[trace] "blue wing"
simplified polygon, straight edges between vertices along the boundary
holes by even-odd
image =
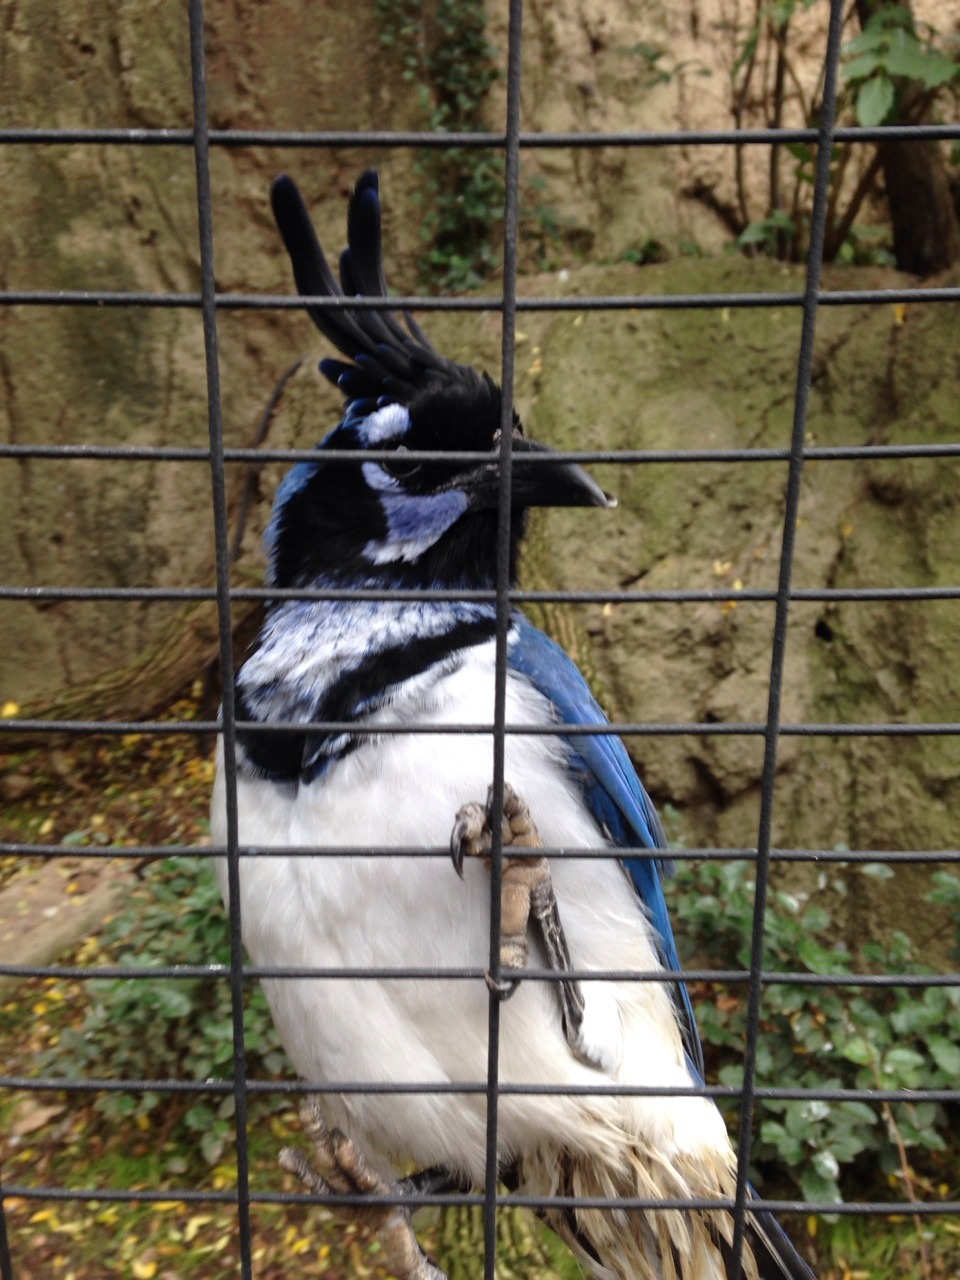
[[[658,817],[619,737],[608,735],[577,735],[568,741],[570,773],[581,783],[586,803],[601,830],[618,845],[666,850],[666,839]],[[577,666],[560,647],[520,615],[516,619],[516,637],[509,649],[508,662],[510,669],[522,675],[554,706],[560,723],[604,726],[609,723]],[[673,870],[667,858],[627,858],[623,863],[658,935],[661,958],[668,970],[681,968],[664,897],[662,879]],[[685,1048],[696,1072],[703,1078],[703,1058],[689,994],[684,983],[677,983]]]

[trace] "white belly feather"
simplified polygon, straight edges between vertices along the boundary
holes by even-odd
[[[250,858],[241,863],[241,917],[244,944],[258,966],[486,968],[489,956],[489,874],[470,859],[461,882],[447,858]],[[294,791],[267,781],[240,780],[238,796],[240,843],[265,846],[446,847],[457,810],[468,800],[483,800],[492,777],[492,739],[488,734],[388,735],[360,746],[317,780]],[[326,1082],[483,1083],[487,1072],[487,988],[481,980],[277,979],[263,983],[282,1039],[303,1079]],[[500,1078],[502,1083],[690,1085],[673,1011],[665,989],[653,983],[585,982],[585,1036],[615,1068],[607,1074],[582,1066],[570,1053],[561,1029],[558,994],[552,984],[527,980],[501,1009]],[[499,1139],[504,1158],[569,1143],[583,1149],[586,1121],[601,1144],[609,1121],[621,1132],[637,1134],[664,1156],[730,1151],[718,1111],[706,1100],[507,1096],[500,1100]],[[482,1181],[485,1124],[483,1095],[330,1095],[330,1114],[371,1154],[421,1165],[442,1164]],[[657,967],[649,925],[628,878],[615,860],[567,860],[551,864],[560,912],[575,968],[646,971]],[[526,801],[546,845],[596,848],[597,825],[565,779],[557,742],[549,737],[506,735],[506,776]],[[461,667],[421,695],[415,716],[423,724],[491,723],[493,703],[493,642],[469,650]],[[525,681],[511,677],[507,700],[507,724],[543,724],[550,706]],[[222,761],[218,762],[212,821],[214,841],[224,841]],[[377,714],[380,723],[409,720],[415,710],[408,703]]]

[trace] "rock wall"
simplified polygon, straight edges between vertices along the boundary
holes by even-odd
[[[562,315],[547,321],[528,380],[530,430],[566,447],[638,449],[784,447],[789,443],[800,318],[797,309]],[[597,471],[622,504],[614,514],[550,513],[537,572],[570,589],[774,588],[777,583],[786,463],[668,464]],[[782,713],[784,722],[949,721],[960,701],[957,601],[792,603]],[[810,462],[805,469],[793,583],[797,587],[955,586],[960,579],[960,544],[955,537],[960,466],[955,459]],[[765,714],[774,605],[744,601],[731,604],[615,604],[581,610],[611,710],[626,720],[763,721]],[[960,308],[921,306],[824,308],[820,316],[807,440],[823,445],[956,441],[959,380]],[[955,738],[840,739],[791,737],[781,740],[776,841],[819,847],[952,847],[960,780],[960,745]],[[636,741],[633,750],[654,793],[686,811],[707,843],[750,844],[756,837],[762,745],[758,738],[668,738]],[[734,260],[644,267],[634,279],[656,292],[739,291],[801,286],[800,273]],[[628,287],[621,274],[581,274],[575,286],[589,293]],[[827,277],[835,288],[854,283],[848,272]]]
[[[561,445],[611,447],[782,444],[788,439],[799,320],[794,310],[521,317],[519,396],[533,434]],[[192,152],[189,148],[56,146],[0,148],[0,288],[195,291],[199,282]],[[187,310],[0,307],[0,428],[6,441],[205,445],[207,432],[200,316]],[[202,465],[33,460],[0,465],[0,557],[6,581],[25,584],[163,586],[212,584],[208,475]],[[688,466],[625,469],[604,479],[622,498],[616,515],[553,514],[539,531],[529,572],[538,585],[577,587],[772,585],[775,580],[784,467],[758,463],[731,468]],[[524,118],[526,128],[637,128],[724,122],[717,29],[724,5],[665,6],[642,0],[530,0],[526,20]],[[0,119],[4,125],[190,125],[186,20],[180,0],[80,0],[66,7],[11,0],[0,33]],[[210,7],[208,42],[212,123],[240,128],[415,127],[422,123],[416,96],[379,44],[371,6],[236,3]],[[741,602],[734,606],[618,606],[584,610],[568,634],[593,664],[613,714],[639,720],[762,719],[773,608]],[[958,705],[957,602],[793,607],[783,717],[787,720],[939,719]],[[787,739],[782,743],[777,838],[795,844],[909,847],[954,845],[960,750],[955,739]],[[796,581],[799,586],[957,583],[957,463],[811,464],[805,478]],[[821,314],[810,432],[821,443],[956,438],[958,308],[829,308]],[[148,678],[192,626],[194,667],[216,650],[210,615],[171,605],[73,603],[0,607],[0,698],[29,706],[104,681],[146,713],[156,709]],[[327,245],[342,243],[344,196],[361,166],[376,162],[383,174],[392,283],[412,290],[419,228],[408,152],[216,150],[213,159],[218,287],[226,291],[290,290],[265,198],[270,176],[286,166],[301,180]],[[525,154],[524,163],[582,252],[595,262],[654,236],[717,244],[720,223],[681,193],[689,174],[674,152],[614,150]],[[320,342],[302,314],[221,313],[220,336],[227,442],[249,444],[276,379],[298,354],[311,355],[286,392],[269,443],[312,445],[338,410],[313,369]],[[761,743],[755,739],[639,740],[634,751],[658,799],[681,807],[690,839],[749,844],[755,837]],[[769,262],[744,263],[721,254],[639,269],[624,262],[525,279],[524,292],[675,292],[798,287],[798,275]],[[497,369],[499,323],[493,315],[429,318],[438,346]],[[657,83],[638,73],[637,45],[686,39],[715,70]],[[258,580],[257,537],[279,469],[261,475],[236,578]],[[877,271],[829,278],[848,286],[901,282]],[[491,36],[502,44],[504,8],[491,6]],[[230,474],[234,514],[246,471]]]

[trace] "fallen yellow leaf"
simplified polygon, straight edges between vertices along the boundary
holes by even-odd
[[[188,1220],[184,1233],[184,1239],[187,1243],[191,1243],[196,1237],[202,1227],[212,1221],[211,1215],[196,1215]]]

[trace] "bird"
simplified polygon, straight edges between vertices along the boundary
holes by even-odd
[[[493,714],[498,663],[496,602],[502,391],[490,375],[439,354],[411,314],[349,306],[351,298],[386,298],[378,175],[368,169],[352,190],[337,281],[295,181],[281,174],[270,188],[273,213],[306,311],[337,354],[321,359],[318,369],[344,396],[343,417],[279,483],[265,537],[268,588],[285,594],[267,602],[262,629],[234,678],[237,825],[242,847],[238,881],[243,943],[255,966],[294,970],[262,982],[278,1032],[300,1078],[323,1085],[318,1122],[337,1126],[382,1178],[439,1170],[451,1186],[483,1187],[486,1167],[486,1098],[455,1087],[487,1079],[489,987],[443,971],[486,971],[490,944],[490,875],[482,857],[463,857],[463,814],[488,792],[494,771]],[[516,609],[506,633],[504,793],[524,808],[543,848],[558,850],[632,849],[634,856],[544,858],[571,964],[579,972],[672,973],[673,979],[582,981],[575,1037],[553,982],[516,980],[501,1007],[498,1068],[501,1084],[551,1086],[542,1093],[505,1092],[499,1098],[497,1170],[508,1186],[544,1200],[541,1215],[599,1280],[725,1280],[741,1272],[732,1258],[733,1220],[728,1208],[657,1208],[655,1202],[729,1201],[736,1190],[736,1156],[714,1101],[688,1092],[703,1086],[703,1058],[663,893],[669,855],[662,825],[627,753],[574,661]],[[529,438],[513,410],[509,575],[514,585],[528,511],[540,505],[609,510],[614,503],[585,469]],[[748,1204],[741,1274],[761,1280],[813,1280],[813,1275],[773,1215]],[[630,1210],[549,1207],[553,1197],[645,1198],[653,1207]],[[212,838],[226,843],[226,766],[220,742],[211,811]],[[445,848],[454,827],[454,864],[389,851]],[[336,1090],[337,1084],[421,1085],[423,1092]],[[544,967],[556,962],[531,929],[529,954]],[[408,968],[431,977],[392,978],[389,970]],[[598,730],[566,735],[552,725]]]

